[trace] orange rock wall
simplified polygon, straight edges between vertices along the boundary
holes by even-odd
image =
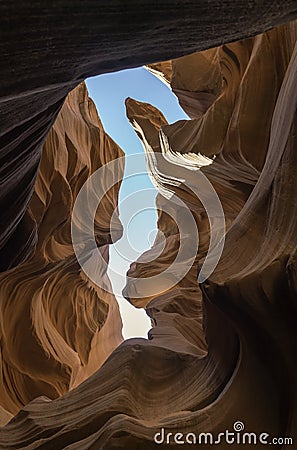
[[[26,360],[36,390],[42,391],[40,380],[55,390],[56,399],[37,398],[25,406],[15,418],[0,431],[0,448],[145,449],[155,449],[154,436],[162,428],[172,433],[218,433],[233,429],[233,424],[240,420],[249,432],[292,437],[296,442],[296,349],[297,341],[295,321],[296,313],[296,128],[297,74],[296,23],[292,22],[258,36],[150,67],[169,83],[192,120],[169,124],[155,107],[130,99],[126,103],[128,117],[144,146],[152,178],[160,191],[157,200],[159,210],[158,235],[153,246],[133,264],[128,274],[135,279],[127,283],[124,292],[127,299],[137,307],[144,307],[152,319],[153,326],[148,340],[136,339],[125,341],[112,352],[121,339],[116,330],[120,329],[120,319],[113,321],[112,336],[118,337],[109,348],[109,356],[104,365],[91,375],[92,351],[86,351],[93,339],[101,346],[111,342],[103,333],[110,316],[113,296],[105,297],[82,276],[71,251],[66,230],[54,230],[47,238],[44,225],[44,237],[28,261],[2,275],[1,282],[8,290],[17,285],[15,275],[25,270],[25,286],[35,286],[39,308],[21,316],[31,320],[27,328],[31,330],[35,312],[39,327],[34,343],[40,351],[50,357],[46,360],[51,370],[40,376],[41,368]],[[59,324],[57,302],[69,277],[72,289],[77,278],[93,313],[82,320],[84,343],[81,349],[77,333],[64,333],[66,320]],[[211,247],[211,233],[222,235],[215,217],[210,217],[198,194],[207,195],[200,173],[205,175],[218,195],[225,217],[223,252],[212,273],[201,284],[197,281]],[[183,278],[178,278],[178,265],[170,274],[171,288],[162,274],[175,259],[181,243],[179,227],[187,227],[183,210],[174,203],[174,196],[182,200],[193,216],[200,238],[194,262]],[[47,189],[54,184],[39,179],[29,211],[41,231],[46,219]],[[10,344],[8,322],[17,334],[23,325],[14,304],[8,320],[3,321],[1,342]],[[117,204],[115,192],[106,202],[102,216],[99,208],[95,226],[98,234],[107,228],[109,207]],[[3,368],[10,357],[22,363],[22,348],[11,333],[11,351],[2,354]],[[14,397],[12,388],[4,407],[14,413],[21,405]],[[64,180],[77,191],[75,171],[71,162]],[[89,150],[81,156],[90,172],[108,160],[100,157],[95,168],[90,169]],[[6,377],[33,392],[23,375]],[[153,274],[159,275],[158,284],[150,287],[145,281]],[[76,139],[67,132],[70,154]],[[61,280],[60,291],[50,280],[61,269],[55,281]],[[93,316],[97,317],[97,329],[91,328]],[[35,300],[31,292],[22,304]],[[174,449],[180,446],[171,439],[169,446]],[[87,294],[90,290],[97,301],[93,303]],[[68,389],[89,375],[86,380],[73,389]],[[10,294],[2,301],[9,303],[14,297]],[[61,310],[67,316],[73,305]],[[151,263],[147,261],[153,254],[159,254]],[[59,342],[55,341],[55,330],[60,333]],[[107,155],[120,155],[109,148]],[[219,446],[225,450],[230,446],[225,443]],[[76,310],[78,319],[82,317],[81,310]],[[22,404],[30,400],[28,393]],[[89,148],[85,141],[81,148]],[[6,305],[2,314],[10,309]]]

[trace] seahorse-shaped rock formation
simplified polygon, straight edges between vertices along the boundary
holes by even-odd
[[[178,448],[173,433],[213,433],[214,437],[226,430],[232,430],[235,422],[240,420],[245,426],[246,431],[258,434],[265,432],[271,436],[290,436],[296,441],[296,366],[295,359],[297,340],[295,323],[296,311],[296,125],[297,77],[296,23],[292,22],[245,41],[236,42],[165,64],[166,70],[159,64],[152,69],[162,72],[192,119],[169,125],[161,113],[151,106],[131,100],[127,101],[128,116],[145,145],[149,169],[159,189],[159,233],[149,254],[159,254],[149,266],[144,255],[132,265],[130,274],[137,275],[134,283],[126,285],[125,294],[136,306],[145,307],[154,324],[149,340],[133,339],[122,343],[109,357],[103,366],[79,386],[54,400],[39,398],[27,405],[0,433],[0,448],[5,450],[19,448],[92,449],[155,449],[154,436],[162,427],[170,434],[168,446]],[[143,281],[152,273],[161,273],[174,258],[179,244],[179,231],[176,226],[182,211],[169,202],[172,194],[182,199],[193,214],[201,238],[193,268],[170,289],[155,294],[143,289]],[[198,171],[204,174],[213,186],[221,202],[226,219],[225,245],[222,255],[212,274],[198,286],[195,281],[202,272],[211,244],[211,230],[218,223],[209,217],[198,196],[192,194],[195,188],[204,195],[204,188],[199,183]],[[133,297],[134,292],[143,292],[143,298]],[[220,448],[226,450],[230,446],[222,441]],[[162,240],[163,250],[158,253],[157,248]]]
[[[44,141],[68,93],[87,77],[172,58],[257,34],[297,17],[296,1],[292,0],[256,0],[229,2],[221,0],[211,0],[207,2],[178,0],[171,3],[166,0],[160,0],[152,5],[152,1],[126,2],[119,4],[118,0],[111,0],[98,4],[95,0],[73,1],[70,8],[66,0],[55,2],[33,2],[23,0],[21,4],[7,0],[2,0],[0,7],[0,28],[1,32],[0,47],[1,62],[0,75],[1,81],[0,104],[0,182],[1,186],[0,197],[1,213],[0,236],[0,270],[4,271],[22,262],[30,255],[36,240],[36,229],[26,207],[32,195]]]

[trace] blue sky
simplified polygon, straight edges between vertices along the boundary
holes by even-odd
[[[121,291],[125,284],[125,275],[131,262],[135,259],[144,251],[149,248],[155,236],[157,215],[154,205],[157,192],[153,186],[148,175],[144,173],[136,176],[124,177],[120,191],[119,202],[120,217],[123,223],[125,231],[122,239],[110,248],[110,269],[109,274],[120,308],[123,321],[123,334],[126,339],[132,337],[147,337],[147,332],[150,328],[150,322],[144,311],[132,307],[121,295]],[[169,123],[188,117],[180,107],[175,96],[167,86],[144,68],[136,68],[90,78],[86,81],[90,96],[94,101],[106,132],[116,141],[127,155],[132,155],[136,153],[143,153],[142,145],[128,121],[125,111],[125,98],[130,97],[140,101],[150,103],[160,109]],[[128,157],[126,163],[126,172],[133,171],[133,161],[135,157]],[[144,157],[143,158],[142,171],[145,171]],[[137,165],[139,168],[139,157]]]

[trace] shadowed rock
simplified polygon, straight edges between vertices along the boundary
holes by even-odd
[[[32,194],[41,154],[42,145],[69,91],[86,78],[98,74],[168,59],[259,33],[279,24],[293,19],[297,13],[296,3],[291,0],[280,1],[247,2],[242,0],[237,2],[215,1],[208,2],[186,1],[169,2],[164,0],[153,3],[149,0],[124,2],[116,0],[100,3],[96,1],[81,2],[76,0],[71,3],[61,1],[46,5],[39,2],[2,2],[0,8],[0,27],[1,31],[0,48],[1,61],[0,120],[0,181],[1,185],[0,202],[1,209],[0,236],[0,271],[16,265],[28,256],[36,242],[36,230],[26,208]]]
[[[1,406],[0,417],[3,422],[22,409],[0,432],[0,449],[155,449],[154,436],[163,426],[169,433],[220,433],[231,429],[237,420],[243,421],[247,432],[297,438],[296,319],[296,117],[297,81],[296,22],[292,22],[255,37],[249,37],[296,16],[296,2],[206,2],[160,2],[152,7],[152,2],[110,2],[103,5],[73,1],[71,6],[60,3],[53,6],[2,4],[2,36],[1,159],[2,251],[0,260],[4,271],[0,278]],[[150,105],[128,99],[127,115],[146,148],[148,166],[159,189],[159,232],[152,248],[131,266],[131,273],[138,276],[135,282],[125,287],[125,294],[135,306],[144,307],[153,320],[148,340],[134,339],[121,343],[121,321],[114,297],[95,285],[84,275],[74,255],[70,235],[70,219],[74,201],[82,184],[97,168],[123,153],[106,135],[83,84],[75,88],[60,111],[65,95],[87,76],[179,56],[198,50],[204,51],[150,67],[170,85],[192,120],[168,124],[160,111]],[[170,202],[171,193],[183,200],[193,215],[200,239],[194,263],[184,277],[157,295],[143,283],[151,274],[160,273],[174,260],[180,244],[177,220],[184,224],[183,211]],[[199,287],[197,280],[211,244],[211,221],[192,188],[199,188],[199,173],[206,175],[218,194],[226,219],[224,251],[213,273]],[[118,184],[105,198],[97,212],[94,227],[97,242],[106,258],[106,247],[111,241],[110,216],[117,207]],[[45,137],[60,110],[58,117],[46,141],[40,166],[40,153]],[[164,249],[148,264],[148,256],[156,254],[163,234]],[[121,225],[116,218],[116,236],[120,237]],[[180,448],[171,438],[170,448]],[[100,275],[109,283],[104,269]],[[231,447],[222,442],[221,450]],[[247,36],[248,40],[233,42]]]
[[[108,162],[122,156],[122,151],[105,132],[99,118],[94,104],[88,96],[86,87],[83,82],[69,94],[47,138],[44,148],[33,195],[29,204],[28,212],[38,231],[38,238],[35,249],[24,263],[0,275],[0,336],[1,342],[0,365],[0,405],[11,413],[16,414],[21,407],[40,395],[45,395],[52,399],[58,397],[81,382],[99,368],[110,354],[122,341],[121,329],[122,325],[117,302],[112,294],[110,283],[104,267],[101,271],[101,286],[106,286],[109,292],[91,282],[83,272],[75,256],[71,239],[71,214],[79,190],[89,176]],[[111,227],[111,217],[117,208],[119,183],[102,198],[95,217],[94,228],[96,240],[102,252],[107,254],[112,234],[114,238],[121,235],[122,227],[118,217],[114,214]]]
[[[110,356],[102,367],[81,385],[54,401],[40,397],[29,404],[0,432],[0,448],[111,449],[155,449],[154,436],[163,427],[171,433],[212,433],[215,437],[226,430],[232,430],[235,421],[243,421],[246,432],[267,433],[271,436],[289,436],[296,440],[296,328],[295,324],[296,310],[296,124],[297,74],[296,26],[294,22],[246,41],[215,50],[220,63],[215,62],[215,77],[228,72],[219,95],[191,121],[168,125],[162,114],[152,106],[128,99],[127,105],[128,116],[146,148],[149,169],[161,193],[158,198],[159,216],[158,227],[165,237],[165,246],[157,258],[148,265],[144,254],[130,269],[139,275],[134,284],[137,292],[143,292],[143,297],[134,301],[132,285],[127,285],[125,293],[132,303],[145,308],[154,320],[149,340],[133,339],[122,343]],[[174,257],[178,244],[178,231],[175,223],[182,212],[172,206],[171,220],[164,212],[172,193],[183,199],[193,214],[201,239],[194,267],[199,272],[209,245],[210,221],[206,219],[199,200],[188,187],[199,185],[198,171],[203,172],[214,186],[221,201],[226,218],[225,245],[221,259],[208,279],[199,286],[195,284],[196,274],[190,271],[173,289],[156,295],[143,290],[143,280],[153,272],[160,272]],[[194,57],[193,79],[196,71],[200,74],[205,55]],[[148,253],[155,254],[160,235]],[[179,72],[185,88],[189,85],[182,76],[182,63]],[[258,113],[263,104],[266,109],[265,118]],[[177,449],[178,445],[171,438],[169,447]],[[222,441],[219,448],[226,450],[230,446]],[[187,59],[183,59],[184,69],[187,75]],[[202,76],[201,90],[206,91]],[[181,182],[172,183],[180,175]],[[199,96],[198,84],[194,92]],[[212,71],[206,60],[206,69]]]

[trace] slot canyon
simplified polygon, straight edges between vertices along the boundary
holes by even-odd
[[[84,450],[153,449],[161,445],[173,448],[230,448],[230,441],[218,437],[228,430],[235,438],[234,448],[260,448],[269,443],[280,449],[297,449],[297,257],[297,132],[297,3],[293,0],[275,1],[132,1],[86,2],[60,0],[45,4],[26,0],[19,3],[1,1],[0,176],[0,449]],[[125,153],[106,131],[84,81],[91,76],[142,66],[171,90],[189,119],[168,123],[162,111],[150,104],[128,97],[125,103],[127,119],[144,148],[147,169],[158,192],[156,200],[158,230],[152,246],[131,264],[122,294],[133,307],[143,309],[152,322],[147,338],[123,339],[120,310],[107,273],[110,247],[122,237],[123,229],[118,208],[120,186],[124,175]],[[239,441],[246,430],[246,441]]]

